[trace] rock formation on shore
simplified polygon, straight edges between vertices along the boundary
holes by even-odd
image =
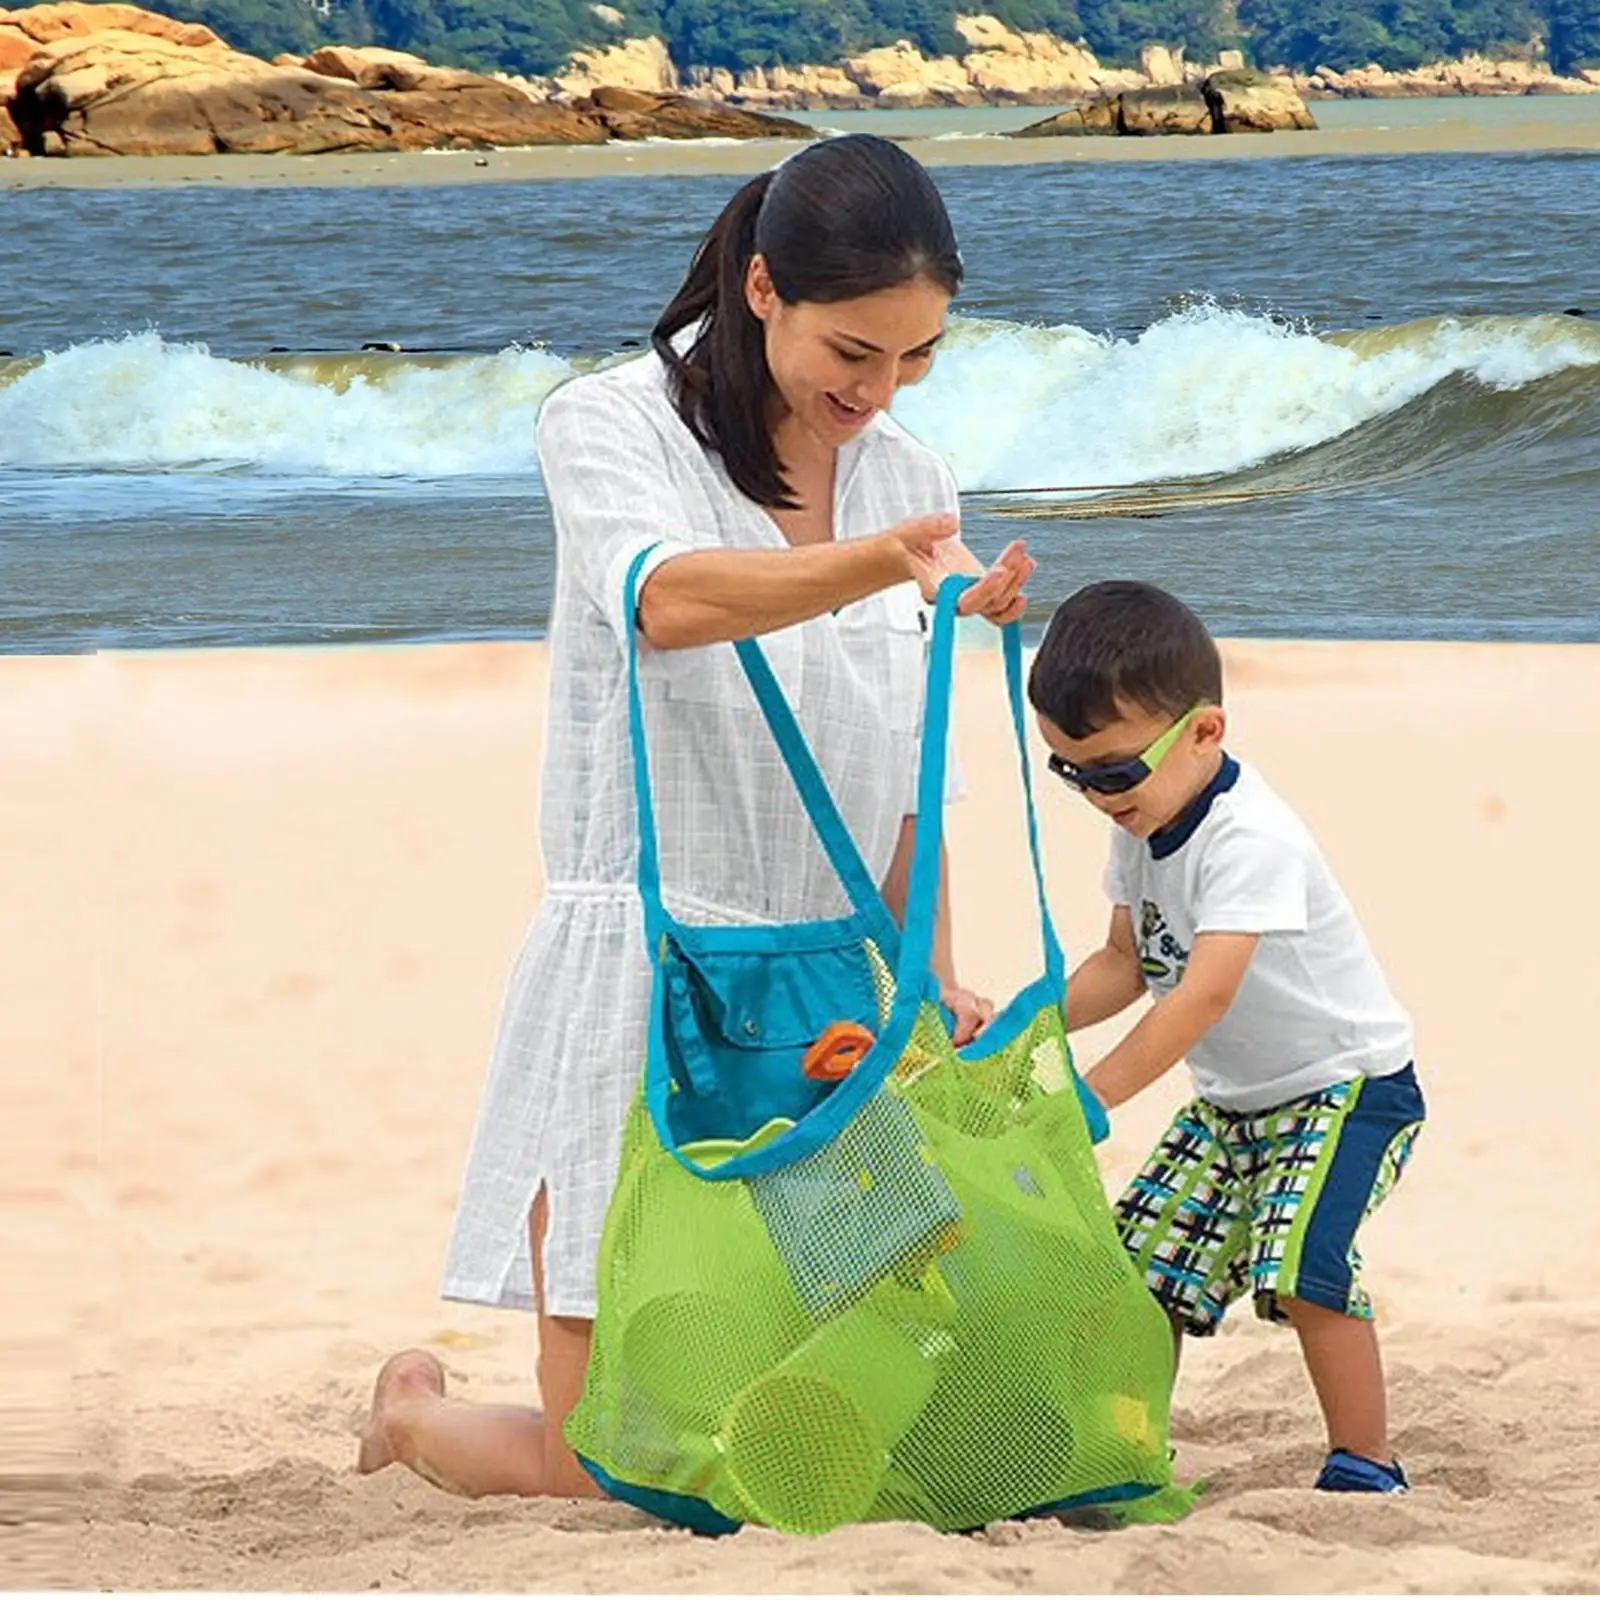
[[[1110,95],[1105,93],[1079,102],[1012,135],[1019,138],[1098,135],[1201,135],[1315,129],[1316,123],[1291,80],[1236,67],[1214,71],[1198,81],[1176,81]]]
[[[1307,98],[1426,98],[1465,96],[1582,94],[1600,92],[1600,70],[1586,69],[1574,77],[1558,77],[1545,64],[1516,60],[1493,60],[1479,56],[1468,56],[1458,61],[1437,62],[1402,72],[1390,72],[1371,64],[1342,73],[1324,66],[1309,74],[1294,76],[1295,84]]]
[[[66,1],[0,13],[0,152],[62,155],[393,150],[585,143],[644,138],[806,138],[814,130],[769,113],[789,109],[896,108],[990,104],[1068,105],[1060,115],[1023,131],[1029,136],[1063,133],[1198,134],[1314,127],[1306,98],[1600,93],[1600,70],[1560,79],[1542,65],[1474,57],[1393,74],[1372,66],[1342,73],[1326,68],[1301,76],[1249,72],[1238,51],[1224,51],[1215,65],[1186,63],[1181,49],[1146,46],[1137,69],[1103,67],[1088,48],[1044,33],[1013,30],[989,14],[957,16],[955,25],[966,47],[961,55],[929,58],[904,40],[830,64],[729,70],[676,66],[661,39],[632,39],[576,54],[550,78],[526,79],[439,67],[398,51],[334,46],[269,63],[234,50],[204,25],[175,21],[129,4]]]
[[[431,64],[397,51],[332,47],[270,63],[234,50],[203,25],[178,22],[129,4],[65,2],[0,13],[0,151],[59,156],[376,151],[594,143],[654,137],[810,138],[815,132],[801,124],[723,105],[700,105],[678,95],[603,90],[564,101],[527,92],[515,83]]]
[[[927,57],[905,40],[830,65],[753,68],[736,75],[726,69],[688,68],[683,80],[698,94],[754,108],[795,109],[917,108],[944,105],[1005,104],[1074,105],[1159,88],[1193,88],[1223,72],[1246,70],[1242,52],[1225,49],[1213,65],[1186,62],[1182,48],[1146,45],[1137,69],[1104,67],[1086,45],[1067,42],[1049,34],[1013,30],[991,15],[964,15],[954,21],[968,48],[962,56]],[[1341,74],[1324,67],[1307,76],[1276,69],[1267,76],[1308,98],[1587,93],[1600,89],[1600,70],[1562,79],[1543,64],[1469,57],[1393,74],[1372,65]],[[591,52],[589,72],[624,69],[634,40],[605,60],[606,52]]]
[[[749,69],[737,75],[724,68],[689,68],[684,80],[698,93],[755,109],[901,109],[988,104],[1058,104],[1077,97],[1146,87],[1163,79],[1158,75],[1173,54],[1159,47],[1147,47],[1139,69],[1103,67],[1088,48],[1041,32],[1014,31],[990,15],[957,16],[955,26],[968,47],[963,55],[928,58],[906,40],[873,49],[833,64]]]

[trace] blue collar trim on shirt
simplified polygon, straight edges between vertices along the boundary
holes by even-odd
[[[1222,763],[1214,777],[1171,823],[1149,836],[1147,841],[1151,856],[1156,860],[1164,860],[1179,850],[1193,835],[1207,815],[1215,799],[1233,787],[1241,774],[1239,763],[1224,752]]]

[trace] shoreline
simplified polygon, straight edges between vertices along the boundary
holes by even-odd
[[[757,141],[741,144],[696,141],[391,153],[35,158],[0,161],[0,191],[51,189],[173,188],[192,183],[250,187],[442,186],[636,176],[749,176],[767,169],[801,146],[797,141]],[[1017,167],[1081,163],[1527,153],[1600,151],[1600,122],[1540,120],[1523,124],[1474,126],[1470,122],[1181,137],[1067,137],[1021,140],[989,134],[950,133],[899,137],[898,142],[928,167]]]

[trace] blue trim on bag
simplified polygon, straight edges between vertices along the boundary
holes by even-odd
[[[1017,994],[980,1035],[955,1052],[962,1061],[980,1061],[1005,1049],[1049,1006],[1062,1006],[1064,993],[1060,978],[1047,972]],[[1104,1105],[1069,1064],[1068,1073],[1084,1116],[1091,1144],[1101,1143],[1110,1135],[1109,1117]]]
[[[1130,1481],[1100,1490],[1088,1491],[1015,1514],[1006,1520],[1019,1521],[1080,1509],[1131,1502],[1161,1492],[1161,1487]]]
[[[871,921],[857,913],[839,919],[787,924],[695,924],[673,923],[670,931],[673,941],[686,950],[713,953],[734,953],[803,952],[836,947],[852,938],[875,937],[876,930]],[[892,960],[892,948],[885,952],[885,960]]]
[[[1028,750],[1020,625],[1014,624],[1003,629],[1003,649],[1008,698],[1018,754],[1032,870],[1041,925],[1044,961],[1044,975],[1018,993],[980,1035],[956,1053],[964,1060],[982,1059],[1008,1046],[1049,1004],[1061,1006],[1064,1024],[1066,981],[1064,958],[1049,909],[1044,877]],[[1104,1106],[1069,1063],[1068,1071],[1083,1112],[1092,1144],[1101,1143],[1109,1134],[1109,1118]]]
[[[720,1537],[740,1531],[744,1524],[731,1518],[697,1497],[636,1485],[615,1477],[590,1459],[579,1454],[578,1461],[605,1495],[657,1518],[705,1536]],[[1126,1482],[1099,1490],[1089,1491],[1012,1514],[1006,1521],[1023,1521],[1080,1509],[1129,1503],[1160,1492],[1160,1487],[1136,1482]]]
[[[1021,991],[1005,1006],[982,1032],[956,1052],[961,1059],[970,1061],[981,1060],[1002,1050],[1017,1038],[1038,1016],[1041,1010],[1050,1005],[1059,1006],[1061,997],[1059,985],[1049,974],[1043,974]]]
[[[724,1536],[738,1531],[744,1525],[727,1517],[706,1502],[694,1497],[631,1484],[614,1477],[589,1458],[579,1455],[577,1460],[603,1492],[612,1498],[631,1505],[663,1521],[685,1527],[696,1533],[709,1536]]]

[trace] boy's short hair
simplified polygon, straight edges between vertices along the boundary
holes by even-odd
[[[1032,706],[1070,738],[1083,739],[1111,724],[1119,717],[1118,700],[1177,718],[1198,703],[1222,704],[1222,675],[1219,651],[1200,619],[1176,597],[1152,585],[1134,581],[1105,581],[1082,588],[1057,608],[1033,662],[1027,689]]]

